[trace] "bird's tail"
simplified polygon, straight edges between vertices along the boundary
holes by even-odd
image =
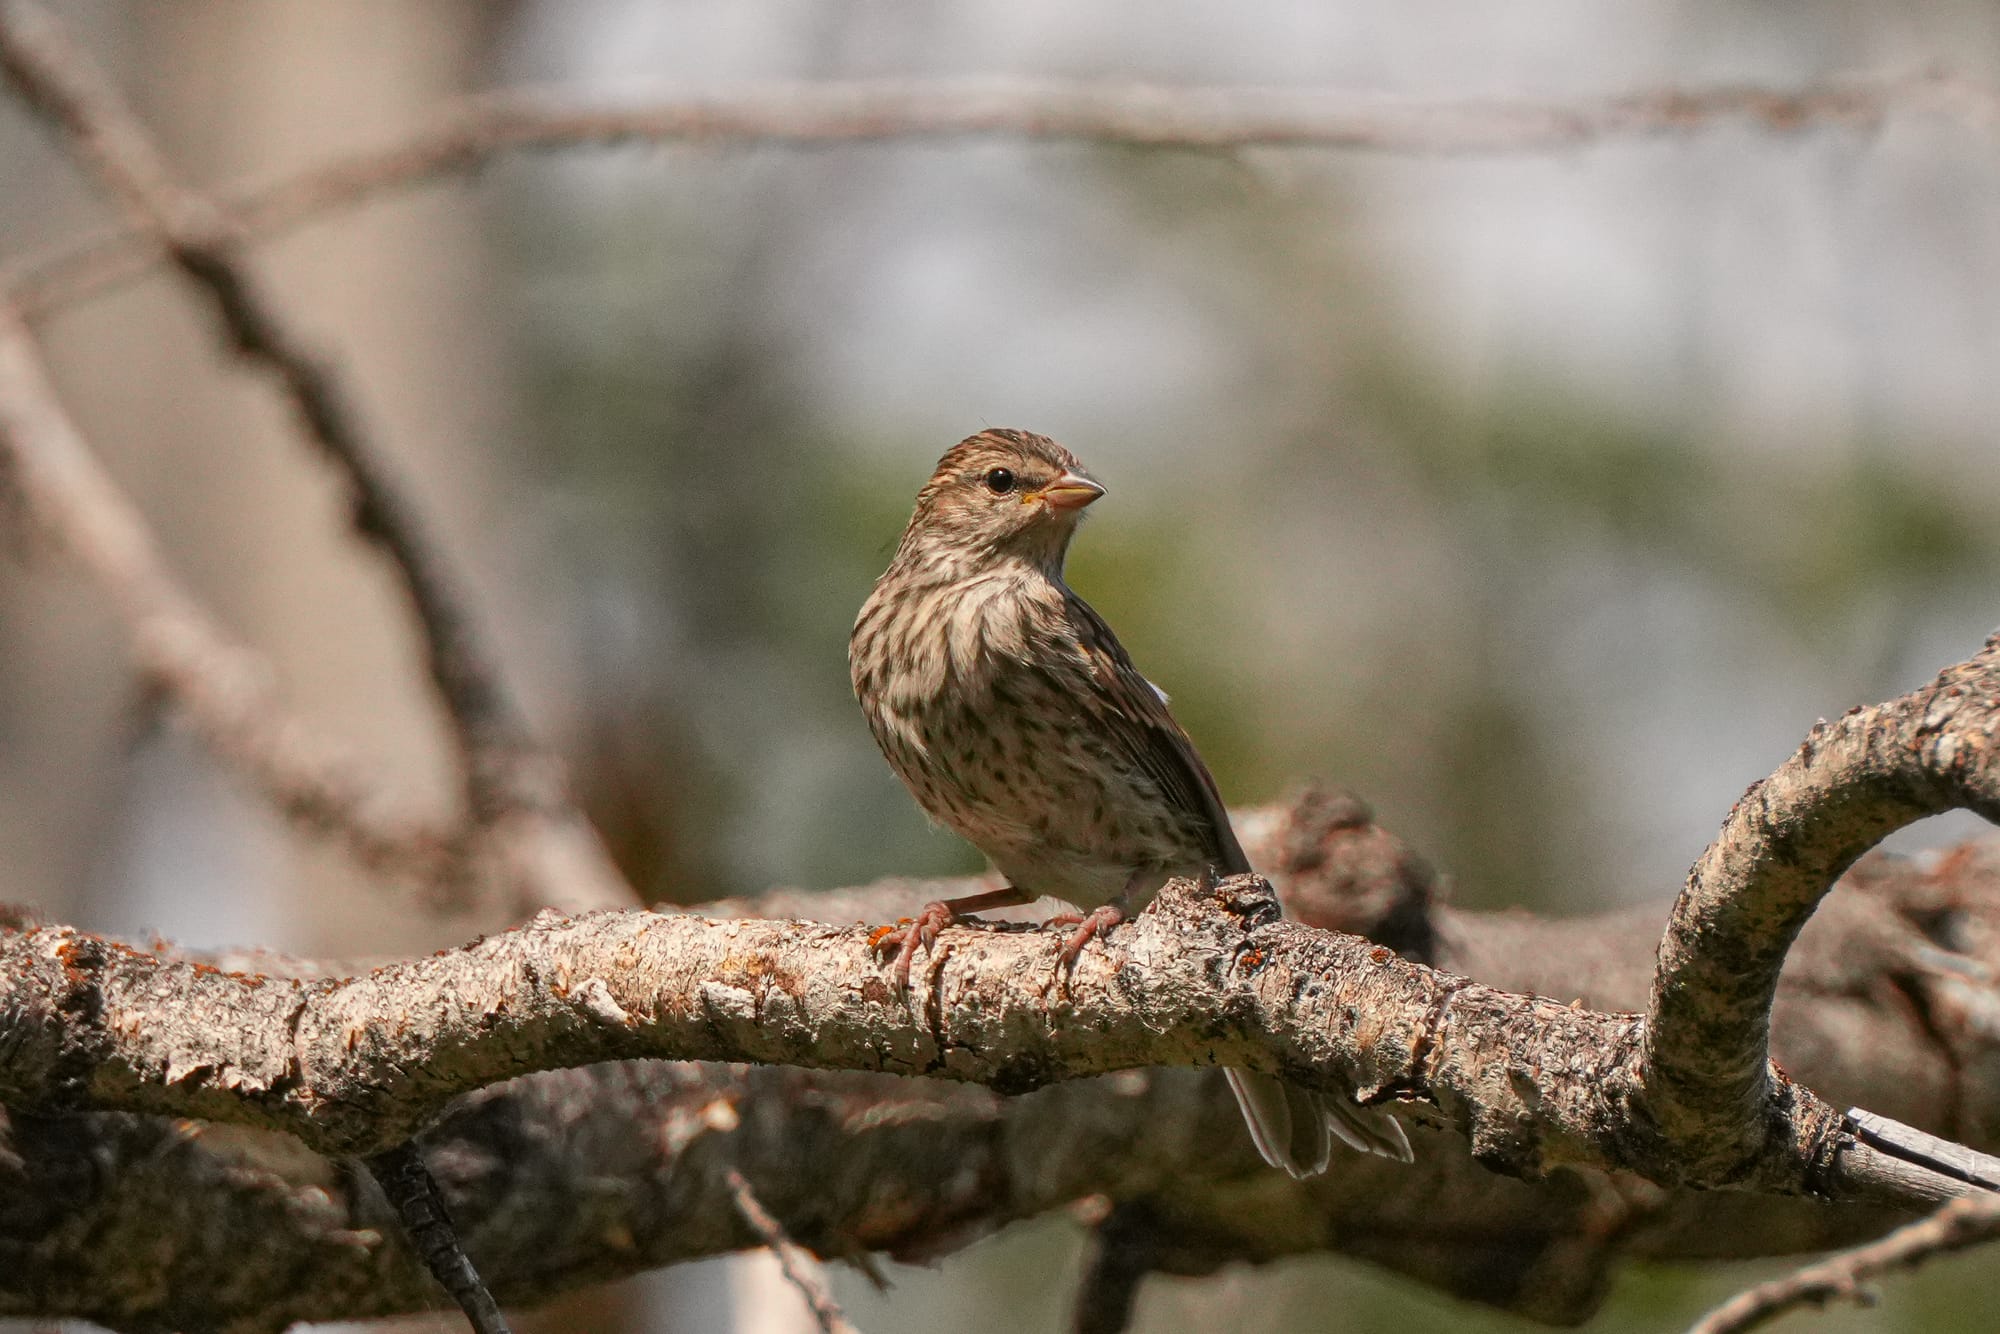
[[[1351,1148],[1407,1162],[1413,1161],[1413,1154],[1404,1131],[1393,1115],[1382,1109],[1361,1107],[1348,1098],[1325,1095],[1292,1085],[1272,1076],[1229,1067],[1224,1071],[1258,1151],[1267,1163],[1301,1179],[1326,1171],[1335,1137]]]

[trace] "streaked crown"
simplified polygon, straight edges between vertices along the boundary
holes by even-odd
[[[917,559],[928,565],[978,563],[1008,557],[1027,559],[1059,574],[1063,558],[1083,509],[1105,492],[1072,453],[1046,436],[998,427],[970,436],[947,451],[918,495],[915,510],[898,552],[898,563]]]

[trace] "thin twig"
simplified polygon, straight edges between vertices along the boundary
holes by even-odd
[[[1801,1306],[1822,1306],[1841,1298],[1869,1305],[1873,1302],[1864,1285],[1871,1278],[1898,1269],[1912,1269],[1934,1257],[1959,1251],[2000,1238],[2000,1195],[1986,1194],[1953,1200],[1927,1218],[1905,1226],[1873,1242],[1836,1255],[1780,1279],[1755,1286],[1715,1308],[1690,1328],[1689,1334],[1742,1334]]]
[[[1956,1179],[1988,1191],[2000,1191],[2000,1160],[1861,1108],[1849,1108],[1845,1116],[1853,1127],[1857,1141],[1927,1171]]]
[[[201,603],[172,577],[144,519],[98,462],[51,386],[31,334],[12,312],[0,304],[0,474],[31,531],[75,561],[104,588],[124,628],[140,675],[171,694],[204,742],[296,824],[342,841],[361,864],[378,873],[434,884],[443,873],[448,833],[404,814],[413,802],[363,770],[354,756],[282,710],[267,662],[231,639]]]
[[[26,101],[65,134],[76,154],[107,186],[133,225],[151,232],[168,257],[209,295],[238,353],[275,373],[314,442],[350,480],[356,529],[382,548],[402,581],[421,627],[430,676],[451,720],[471,819],[485,824],[532,797],[520,790],[518,757],[530,749],[433,539],[362,429],[334,370],[306,348],[245,266],[241,234],[224,210],[179,183],[141,125],[88,57],[43,10],[23,0],[13,0],[0,10],[0,66]]]
[[[1207,151],[1252,147],[1344,150],[1418,156],[1544,153],[1742,125],[1775,134],[1833,127],[1864,131],[1902,114],[1939,116],[1985,134],[2000,126],[2000,93],[1943,71],[1839,77],[1791,91],[1739,85],[1689,89],[1668,88],[1564,101],[1520,99],[1430,100],[1344,92],[1070,83],[994,79],[776,84],[619,107],[579,106],[561,92],[525,88],[479,95],[448,104],[402,142],[341,157],[280,180],[231,193],[231,212],[243,237],[274,235],[388,192],[477,170],[498,156],[518,152],[665,144],[802,146],[984,138]],[[159,237],[142,228],[96,236],[21,267],[13,290],[24,309],[37,317],[141,276],[164,256]]]
[[[463,1312],[475,1334],[511,1334],[504,1315],[466,1253],[458,1231],[435,1180],[415,1143],[408,1141],[365,1159],[364,1165],[388,1198],[419,1258]]]
[[[790,1238],[783,1226],[762,1204],[743,1174],[732,1166],[725,1174],[738,1213],[776,1258],[783,1276],[798,1290],[823,1334],[857,1334],[856,1329],[846,1318],[820,1276],[816,1259]]]

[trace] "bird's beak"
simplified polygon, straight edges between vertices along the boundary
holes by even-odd
[[[1040,492],[1041,497],[1050,508],[1057,511],[1080,510],[1105,494],[1105,488],[1089,478],[1073,473],[1066,472]]]

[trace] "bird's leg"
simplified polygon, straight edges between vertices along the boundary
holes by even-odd
[[[1061,914],[1049,919],[1044,926],[1075,926],[1074,930],[1060,953],[1058,963],[1059,972],[1067,974],[1087,944],[1113,927],[1125,921],[1127,914],[1121,903],[1115,901],[1099,907],[1086,914]]]
[[[927,951],[933,949],[939,933],[966,914],[994,908],[1023,905],[1033,900],[1021,890],[1009,884],[996,889],[954,899],[933,901],[924,905],[913,918],[902,918],[896,926],[877,928],[870,936],[870,946],[880,957],[894,952],[894,966],[899,987],[907,991],[913,959],[919,947]]]
[[[1143,891],[1154,885],[1158,877],[1147,869],[1143,868],[1132,873],[1121,893],[1109,902],[1085,914],[1070,913],[1058,915],[1047,920],[1045,926],[1072,926],[1076,928],[1060,952],[1058,968],[1060,973],[1066,976],[1088,943],[1128,919],[1131,911],[1128,906]]]

